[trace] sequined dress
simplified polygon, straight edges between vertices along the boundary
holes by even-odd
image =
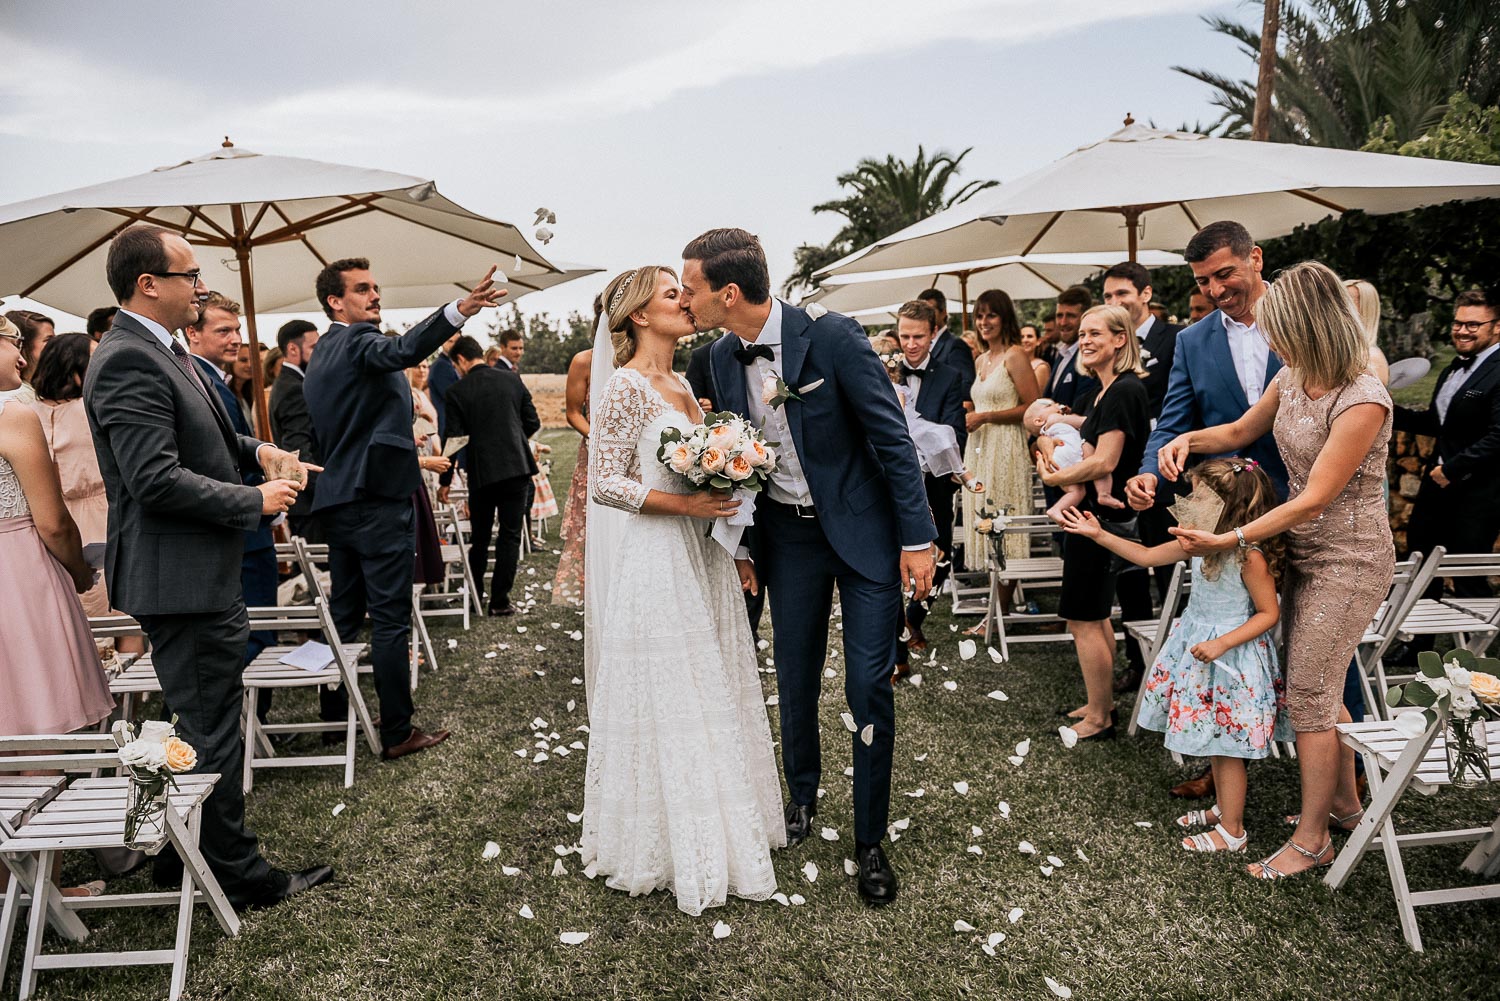
[[[1288,473],[1289,496],[1294,499],[1306,488],[1310,472],[1330,434],[1333,422],[1353,405],[1376,402],[1387,411],[1382,427],[1350,481],[1317,518],[1291,529],[1286,535],[1288,559],[1281,590],[1288,712],[1296,731],[1323,731],[1335,725],[1350,659],[1391,585],[1396,558],[1384,498],[1387,453],[1392,424],[1390,397],[1377,378],[1365,372],[1350,384],[1312,400],[1282,368],[1274,380],[1280,397],[1273,432]]]
[[[564,542],[553,584],[552,604],[579,606],[583,603],[584,584],[587,507],[588,439],[585,435],[580,440],[574,472],[565,502],[560,530],[560,536]]]
[[[987,568],[988,542],[973,528],[980,519],[976,511],[986,503],[998,512],[1007,510],[1013,515],[1032,514],[1032,468],[1026,448],[1026,436],[1021,423],[982,424],[968,435],[963,464],[985,487],[983,496],[967,490],[962,492],[962,503],[966,569],[981,571]],[[1001,411],[1018,406],[1021,398],[1004,363],[1001,359],[987,375],[976,379],[972,389],[975,412]],[[1006,559],[1024,558],[1029,554],[1030,535],[1009,532],[1004,541]]]

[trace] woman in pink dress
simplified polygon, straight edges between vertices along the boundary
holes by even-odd
[[[566,500],[560,534],[565,543],[559,561],[552,589],[552,603],[581,606],[583,598],[586,521],[588,502],[587,486],[589,419],[588,409],[593,351],[590,347],[576,354],[570,363],[565,388],[565,403],[567,424],[581,435],[575,468]]]
[[[109,715],[114,705],[78,595],[93,586],[95,571],[84,562],[79,531],[66,507],[38,416],[18,399],[25,364],[21,335],[7,322],[0,329],[0,593],[23,596],[0,617],[0,736],[65,733],[95,724]]]

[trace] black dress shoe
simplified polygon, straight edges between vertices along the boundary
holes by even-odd
[[[507,617],[515,615],[516,611],[513,605],[509,604],[498,606],[492,606],[488,608],[486,613],[488,617]]]
[[[856,851],[858,867],[858,890],[862,899],[872,906],[883,906],[896,900],[898,888],[898,880],[887,859],[880,844],[869,846],[858,846]]]
[[[333,867],[326,865],[319,865],[297,872],[289,872],[273,869],[266,879],[248,892],[228,895],[230,904],[238,911],[273,907],[300,893],[330,881],[334,874]]]
[[[785,812],[787,847],[792,847],[800,843],[810,835],[812,819],[815,815],[816,809],[815,805],[802,805],[794,803],[788,803]]]

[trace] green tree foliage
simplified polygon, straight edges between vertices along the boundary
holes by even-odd
[[[1389,140],[1399,145],[1424,135],[1444,116],[1450,94],[1464,93],[1481,106],[1500,102],[1500,4],[1493,0],[1309,0],[1303,4],[1283,3],[1270,140],[1352,149],[1360,148],[1378,128],[1389,131]],[[1255,99],[1255,83],[1206,69],[1173,68],[1214,88],[1212,103],[1223,112],[1214,130],[1230,137],[1248,137]],[[1234,39],[1252,63],[1258,61],[1260,16],[1251,24],[1240,24],[1222,17],[1205,18],[1214,31]]]
[[[1480,105],[1463,93],[1457,93],[1449,99],[1447,113],[1435,127],[1417,138],[1401,141],[1393,120],[1389,116],[1378,124],[1363,149],[1372,152],[1500,165],[1500,107]]]
[[[909,163],[890,154],[882,161],[871,158],[861,159],[854,169],[837,177],[837,184],[849,192],[844,197],[813,206],[814,213],[835,213],[845,218],[845,223],[828,245],[799,245],[794,254],[794,269],[782,288],[787,294],[816,287],[813,275],[817,270],[854,251],[929,216],[968,200],[975,194],[999,183],[993,180],[972,180],[950,193],[949,185],[956,182],[962,161],[973,148],[964,150],[956,156],[939,149],[930,157],[920,144],[915,159]]]

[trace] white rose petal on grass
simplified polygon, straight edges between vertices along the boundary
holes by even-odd
[[[908,683],[913,687],[921,687],[923,679],[923,676],[919,673],[913,673],[907,677]]]
[[[763,651],[767,649],[770,644],[768,640],[763,638],[758,640],[756,644],[757,650]]]
[[[794,906],[800,906],[806,904],[806,899],[800,894],[792,894],[789,899],[790,904]]]
[[[1037,849],[1029,841],[1023,840],[1018,843],[1018,851],[1023,854],[1029,855],[1033,855],[1037,853]]]
[[[1024,758],[1029,752],[1031,744],[1029,739],[1024,739],[1015,746],[1015,754]]]
[[[528,756],[528,749],[522,748],[518,749],[514,752],[516,756],[524,758]]]
[[[1081,848],[1077,848],[1075,853],[1079,860],[1085,863],[1089,863],[1089,858]]]
[[[857,732],[858,727],[853,715],[847,712],[843,712],[839,715],[847,730],[852,733]]]
[[[1061,984],[1049,977],[1043,977],[1049,991],[1057,997],[1065,1000],[1071,998],[1073,993],[1071,989]]]
[[[779,705],[779,697],[776,693],[766,697],[765,704],[770,707],[774,707]]]
[[[1139,828],[1151,828],[1154,824],[1149,821],[1137,821],[1133,824]]]
[[[332,816],[336,817],[346,809],[346,805],[344,803],[340,803],[333,807],[331,812]]]
[[[843,868],[847,876],[856,876],[858,872],[858,865],[852,860],[847,858],[843,860]]]
[[[1065,748],[1071,749],[1077,744],[1079,737],[1075,729],[1069,726],[1060,726],[1058,729],[1059,736]]]
[[[789,906],[789,899],[786,894],[778,891],[772,895],[771,899],[772,899],[784,906]]]
[[[867,724],[860,732],[860,740],[867,746],[871,746],[873,741],[874,733],[874,728],[873,724]]]
[[[587,941],[590,936],[590,932],[581,932],[571,931],[561,933],[560,938],[562,944],[571,946],[580,945]]]
[[[546,648],[544,645],[538,644],[534,648],[536,652],[544,652]]]
[[[1002,819],[1009,819],[1011,811],[1011,808],[1007,801],[1000,800],[998,803],[997,809]]]
[[[911,817],[906,817],[895,821],[892,825],[897,831],[904,831],[910,828],[911,821]]]
[[[913,760],[916,762],[922,762],[926,760],[929,754],[925,752],[923,754],[914,756]]]
[[[1042,865],[1039,867],[1041,874],[1045,877],[1050,877],[1054,872],[1054,868],[1047,865]]]
[[[981,950],[987,955],[993,957],[997,956],[997,952],[993,946],[987,943],[983,943],[981,946]]]
[[[852,778],[854,774],[854,770],[852,766],[845,768],[843,772],[844,776]]]
[[[566,710],[570,712],[574,711],[576,707],[576,701],[570,699],[566,704]]]
[[[965,781],[960,781],[953,783],[953,789],[960,795],[967,795],[969,791],[969,784]]]
[[[961,934],[967,934],[976,931],[976,927],[966,921],[960,919],[953,922],[953,932]]]
[[[556,747],[554,753],[561,757],[565,757],[570,754],[570,750],[565,747]]]
[[[534,919],[534,913],[528,905],[523,904],[518,912],[519,916],[525,919],[530,920]]]
[[[583,871],[583,875],[587,878],[591,880],[595,879],[597,875],[597,862],[591,862]]]
[[[831,679],[836,677],[836,672],[833,668],[829,667],[824,669],[824,677]]]
[[[1002,932],[995,931],[989,934],[986,940],[986,944],[992,947],[996,946],[1005,941],[1006,935]]]
[[[1019,907],[1014,907],[1009,912],[1007,916],[1009,923],[1014,924],[1018,923],[1024,915],[1024,910]]]
[[[562,861],[561,858],[555,860],[552,871],[552,875],[555,877],[563,876],[567,874],[567,870]]]
[[[1023,764],[1025,759],[1022,756],[1012,755],[1007,757],[1007,761],[1012,765],[1018,767]]]
[[[549,760],[549,755],[539,750],[532,759],[533,763],[541,763]]]
[[[811,861],[807,861],[801,870],[808,882],[813,883],[817,880],[819,873],[818,865]]]
[[[820,835],[823,840],[836,843],[839,839],[839,834],[836,829],[829,827],[822,827],[820,831]]]
[[[451,638],[447,640],[448,649],[452,650],[457,649],[458,645],[458,641]]]
[[[1008,701],[1008,696],[1003,690],[994,690],[986,694],[988,698],[996,701],[1003,702]]]
[[[496,842],[488,841],[484,846],[482,852],[482,858],[485,860],[492,860],[498,857],[500,853],[500,848]]]
[[[957,691],[958,686],[956,681],[948,680],[943,683],[943,687],[948,691]]]
[[[569,746],[571,749],[581,751],[586,749],[585,745],[580,741],[576,740],[571,742]]]
[[[984,830],[977,825],[971,825],[971,836],[975,838],[979,838],[984,836]]]
[[[973,658],[977,652],[977,643],[971,639],[965,639],[959,642],[959,654],[962,660],[967,661]]]
[[[484,659],[496,659],[498,655],[495,651],[485,652]]]
[[[1003,662],[1003,657],[1000,651],[992,647],[987,647],[987,652],[992,662],[998,664]]]
[[[546,672],[542,670],[534,670],[533,673],[536,677],[540,678],[545,677]]]
[[[565,857],[572,854],[573,849],[567,846],[558,844],[554,846],[554,851],[557,856],[561,857]]]
[[[527,626],[522,625],[516,627],[516,632],[519,634],[525,634],[528,630]]]
[[[983,855],[983,849],[977,845],[969,845],[966,850],[968,854],[979,855]]]
[[[1054,868],[1062,868],[1064,865],[1063,861],[1055,855],[1049,855],[1047,858],[1047,863]]]
[[[905,795],[911,798],[922,798],[925,794],[925,790],[920,787],[914,791],[906,793]]]
[[[581,641],[583,638],[583,632],[575,630],[569,633],[569,638],[575,641]]]
[[[723,921],[717,921],[713,927],[712,932],[713,938],[717,940],[721,940],[729,937],[732,933],[731,927]]]

